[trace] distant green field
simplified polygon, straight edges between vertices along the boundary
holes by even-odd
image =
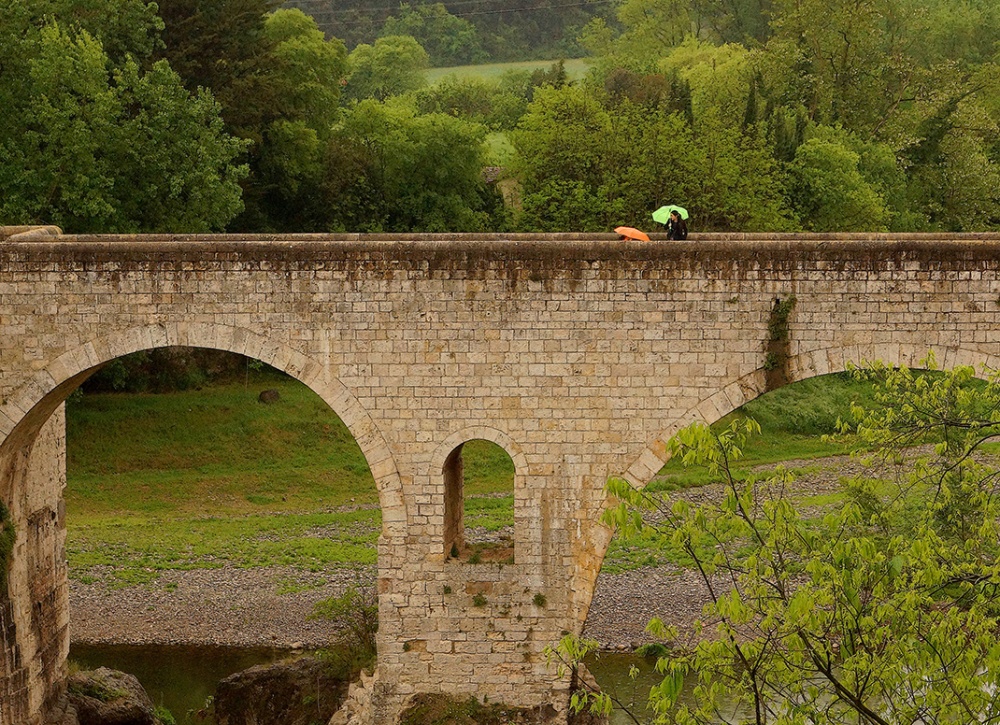
[[[454,77],[459,79],[478,78],[486,80],[497,80],[506,72],[518,70],[532,71],[536,69],[549,69],[556,61],[524,61],[520,62],[502,63],[434,68],[427,71],[427,78],[429,83],[433,84],[449,77]],[[569,59],[564,61],[564,66],[568,76],[572,80],[578,80],[584,77],[588,69],[587,61],[583,59]]]

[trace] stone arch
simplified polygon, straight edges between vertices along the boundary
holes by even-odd
[[[515,523],[528,513],[524,497],[527,466],[527,460],[522,450],[510,436],[498,429],[486,426],[472,426],[453,432],[432,454],[428,472],[429,480],[438,481],[442,504],[441,541],[441,552],[446,558],[453,544],[462,547],[463,525],[462,518],[464,497],[462,490],[463,474],[461,456],[462,445],[471,440],[486,440],[502,448],[510,457],[514,465],[514,507]],[[515,526],[515,562],[523,557],[526,543],[518,540],[517,531],[531,528]]]
[[[870,346],[835,346],[796,354],[789,359],[789,384],[813,377],[845,371],[849,365],[879,360],[887,364],[917,367],[930,351],[934,351],[939,366],[949,368],[961,365],[980,366],[1000,369],[1000,355],[987,353],[969,347],[955,346],[928,347],[906,343],[895,343]],[[635,485],[645,485],[668,460],[667,442],[678,430],[696,421],[712,423],[766,392],[765,372],[761,367],[707,396],[672,421],[624,472],[623,476]]]
[[[251,356],[289,374],[311,389],[339,415],[359,445],[376,482],[382,514],[382,529],[379,541],[379,567],[405,537],[406,517],[401,481],[389,447],[371,417],[341,381],[330,375],[325,364],[281,342],[239,327],[204,323],[171,323],[130,328],[74,346],[44,366],[0,404],[0,500],[34,497],[33,477],[57,479],[59,463],[51,453],[62,454],[65,442],[57,427],[45,425],[56,414],[65,398],[105,362],[142,350],[176,346],[216,349]],[[30,504],[38,509],[16,535],[22,553],[11,560],[18,568],[8,588],[0,594],[0,650],[14,658],[0,663],[0,720],[40,725],[44,714],[62,708],[69,640],[68,585],[63,545],[65,532],[61,496],[46,490],[47,500]],[[15,611],[30,611],[32,615],[19,626],[12,626]],[[40,435],[50,445],[38,454],[33,450]],[[29,530],[36,533],[30,542],[25,539]],[[384,648],[384,638],[379,637],[379,650]]]
[[[400,478],[389,447],[374,422],[354,396],[339,379],[332,377],[324,364],[282,342],[259,335],[245,328],[207,323],[165,323],[128,329],[90,341],[66,351],[36,373],[0,406],[0,460],[29,444],[45,422],[64,400],[73,391],[104,363],[138,351],[173,346],[208,348],[237,353],[260,360],[290,375],[319,395],[342,420],[356,440],[369,465],[378,490],[383,521],[382,538],[400,541],[404,535],[406,518]]]

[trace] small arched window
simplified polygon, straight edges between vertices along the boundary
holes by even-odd
[[[514,552],[513,538],[514,522],[514,483],[515,467],[511,456],[498,444],[482,439],[474,439],[458,445],[447,457],[442,470],[445,484],[445,509],[444,546],[447,557],[469,562],[513,562]]]

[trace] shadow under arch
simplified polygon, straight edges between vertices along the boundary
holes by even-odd
[[[368,413],[340,380],[329,375],[327,367],[320,362],[285,344],[257,334],[245,328],[205,323],[169,323],[131,328],[93,340],[66,351],[37,372],[0,406],[0,462],[29,447],[44,424],[69,395],[105,363],[135,352],[165,347],[189,347],[222,350],[257,359],[293,377],[317,394],[342,420],[360,447],[375,480],[382,512],[382,542],[402,542],[405,532],[406,514],[400,476],[387,443]]]
[[[444,504],[441,526],[441,551],[446,558],[454,543],[461,548],[462,528],[462,506],[461,483],[462,479],[461,448],[467,442],[474,440],[485,440],[498,446],[506,452],[514,464],[515,562],[523,558],[530,543],[518,541],[517,531],[527,528],[516,526],[517,522],[526,512],[524,496],[527,475],[527,458],[518,444],[505,432],[489,426],[471,426],[454,432],[445,439],[432,454],[428,470],[429,480],[439,482]]]

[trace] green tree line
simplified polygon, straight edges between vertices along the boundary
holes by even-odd
[[[9,0],[0,10],[0,220],[7,224],[52,223],[74,232],[199,231],[606,231],[619,224],[651,228],[650,211],[667,202],[688,207],[692,231],[975,231],[1000,227],[1000,73],[1000,6],[984,0],[686,0],[619,0],[581,26],[577,40],[589,55],[587,77],[572,83],[558,63],[547,71],[512,71],[495,80],[448,80],[428,86],[424,70],[446,58],[474,61],[491,54],[474,26],[442,4],[405,4],[383,21],[373,39],[353,45],[323,34],[314,18],[269,0],[175,0],[160,7],[142,0]]]
[[[360,44],[372,44],[379,36],[408,34],[424,45],[435,65],[448,66],[487,62],[501,62],[581,56],[583,53],[578,34],[593,17],[611,17],[613,4],[605,0],[579,0],[572,2],[545,0],[454,0],[447,2],[364,0],[286,0],[285,6],[298,8],[315,18],[319,27],[329,36],[343,39],[350,49]]]

